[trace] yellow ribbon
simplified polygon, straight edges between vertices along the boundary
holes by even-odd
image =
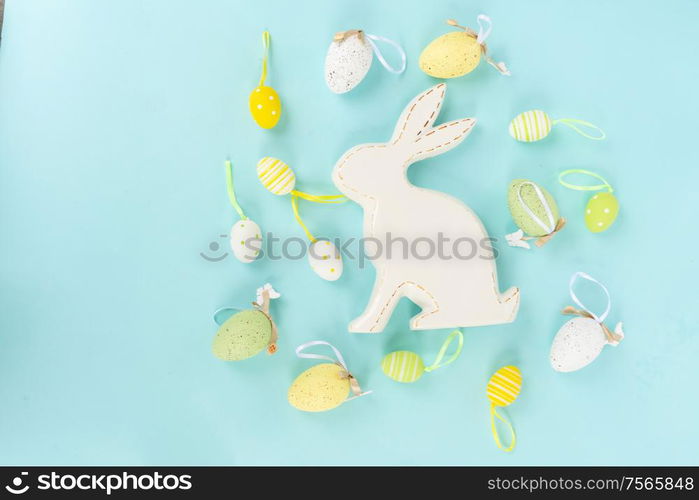
[[[304,231],[308,239],[313,243],[317,241],[317,239],[310,231],[300,216],[298,205],[298,199],[301,198],[305,200],[317,203],[323,203],[327,204],[334,203],[342,203],[348,200],[344,195],[314,195],[299,191],[293,190],[291,193],[291,202],[294,215],[296,221]]]
[[[576,309],[572,306],[567,306],[562,310],[562,314],[569,315],[573,315],[587,318],[595,320],[602,328],[605,336],[609,342],[616,343],[620,342],[623,338],[623,337],[611,331],[604,323],[597,320],[592,314],[585,310],[580,310]]]
[[[261,304],[259,304],[255,301],[252,302],[252,305],[266,316],[270,321],[272,330],[267,349],[268,354],[273,354],[277,351],[278,331],[276,324],[273,319],[270,312],[270,299],[268,290],[263,290],[261,294],[262,298]]]
[[[509,452],[513,450],[515,446],[516,442],[516,434],[513,427],[509,421],[505,418],[498,414],[495,405],[491,404],[490,415],[491,413],[491,428],[494,440],[495,440],[496,444],[502,451]],[[495,420],[495,418],[499,419],[502,422],[508,426],[510,432],[511,438],[511,442],[509,447],[505,448],[501,443]]]
[[[269,50],[271,41],[271,36],[269,31],[265,30],[262,35],[264,54],[263,52],[262,68],[262,72],[259,84],[260,87],[264,85],[267,75],[267,70],[269,54]]]

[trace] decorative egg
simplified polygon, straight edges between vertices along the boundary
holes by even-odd
[[[338,41],[333,41],[328,48],[325,61],[325,78],[327,85],[332,92],[339,94],[350,91],[363,80],[370,68],[373,60],[373,48],[359,31]]]
[[[515,401],[520,392],[522,383],[522,378],[520,370],[515,366],[510,365],[501,368],[495,372],[488,382],[486,390],[488,398],[492,405],[502,407],[507,406]]]
[[[598,357],[604,346],[608,343],[601,325],[592,318],[576,317],[566,322],[557,333],[551,346],[550,359],[553,369],[559,372],[569,372],[578,370],[588,365]]]
[[[249,105],[251,114],[256,123],[262,128],[267,129],[273,128],[279,121],[281,114],[281,102],[279,96],[275,90],[271,87],[262,85],[255,88],[251,93],[249,97]]]
[[[257,174],[260,181],[264,187],[274,194],[279,195],[284,195],[289,193],[294,189],[296,179],[293,170],[285,163],[275,158],[269,157],[265,157],[260,159],[257,165]]]
[[[250,263],[258,258],[262,245],[262,240],[260,227],[253,220],[247,219],[245,220],[240,220],[234,224],[230,232],[230,243],[231,249],[235,257],[240,261],[244,263]]]
[[[317,240],[310,245],[308,252],[309,263],[314,272],[322,278],[328,281],[335,281],[342,275],[343,269],[343,262],[340,254],[333,243],[328,240]]]
[[[390,378],[396,381],[404,383],[411,383],[416,381],[423,375],[425,368],[422,358],[416,353],[409,351],[395,351],[385,356],[382,361],[381,366],[383,373]]]
[[[295,379],[288,391],[288,401],[294,407],[302,411],[313,412],[318,412],[330,410],[340,405],[347,399],[350,389],[350,382],[342,368],[334,363],[324,363],[315,366],[305,371]]]
[[[540,110],[530,110],[522,113],[518,115],[510,122],[508,130],[510,135],[516,140],[524,142],[534,142],[545,138],[550,132],[552,126],[552,122],[548,114]]]
[[[585,212],[585,224],[589,231],[595,233],[604,231],[610,227],[617,217],[619,210],[619,204],[615,195],[610,192],[601,192],[592,196],[588,202]]]
[[[234,314],[221,325],[214,338],[212,348],[213,353],[217,358],[227,361],[239,361],[256,355],[268,346],[272,332],[272,325],[268,317],[259,310],[249,309]]]
[[[540,190],[550,210],[553,217],[553,227],[559,219],[559,210],[555,201],[549,192],[545,189],[537,184],[525,179],[517,179],[512,181],[508,189],[508,207],[515,224],[526,234],[530,236],[537,237],[544,236],[550,232],[545,229],[530,216],[520,202],[519,197],[521,196],[523,202],[539,219],[547,225],[552,224],[548,216],[545,207],[532,184],[535,184]]]
[[[474,70],[480,62],[482,47],[477,42],[476,38],[463,31],[454,31],[443,35],[432,41],[422,52],[419,59],[419,67],[425,73],[436,78],[453,78],[462,76]]]

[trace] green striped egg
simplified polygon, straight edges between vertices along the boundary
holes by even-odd
[[[604,231],[610,227],[617,217],[619,210],[619,204],[615,195],[610,192],[601,192],[592,196],[588,202],[585,213],[585,224],[589,231],[596,233]]]
[[[268,317],[259,310],[249,309],[234,314],[221,325],[214,338],[212,348],[213,353],[217,358],[227,361],[239,361],[254,356],[266,348],[269,343],[272,332],[272,326]]]
[[[515,179],[511,183],[508,189],[508,204],[511,215],[516,225],[528,236],[540,237],[549,233],[537,223],[525,210],[519,200],[518,193],[521,185],[521,196],[523,201],[526,205],[539,219],[547,224],[551,222],[548,218],[545,208],[538,196],[534,188],[531,184],[536,184],[540,190],[550,209],[555,224],[559,218],[559,211],[555,201],[549,192],[537,184],[525,179]],[[524,183],[532,183],[522,185]]]
[[[548,114],[540,110],[530,110],[522,113],[516,116],[509,124],[509,133],[516,140],[524,142],[534,142],[545,138],[549,133],[551,129],[552,123]]]
[[[417,381],[423,374],[425,370],[424,362],[420,356],[413,352],[409,351],[395,351],[385,356],[381,363],[381,367],[384,374],[393,380],[404,383],[411,383]]]

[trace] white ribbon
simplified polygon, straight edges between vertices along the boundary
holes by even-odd
[[[371,34],[365,33],[366,37],[378,59],[385,69],[395,74],[399,74],[405,71],[406,67],[406,53],[399,44],[387,38]],[[379,41],[384,42],[394,47],[398,52],[401,58],[401,65],[399,69],[397,69],[390,65],[386,60],[375,42]]]
[[[520,184],[517,191],[517,198],[520,204],[527,214],[536,223],[548,234],[552,233],[556,227],[556,222],[550,207],[542,191],[535,183],[527,181]],[[534,191],[545,210],[548,219],[550,223],[549,226],[537,216],[526,204],[521,196],[522,186],[529,185],[533,187]],[[517,246],[529,249],[530,245],[524,240],[524,232],[520,229],[519,231],[512,233],[506,235],[506,240],[509,246]]]
[[[611,305],[611,298],[607,288],[601,283],[584,272],[575,272],[572,276],[569,283],[569,291],[571,298],[576,305],[590,314],[596,322],[603,323],[610,311]],[[603,314],[599,316],[596,315],[585,306],[583,305],[574,292],[573,287],[578,277],[589,280],[602,288],[607,298],[607,307]]]
[[[492,30],[492,21],[490,17],[484,14],[479,14],[477,20],[479,27],[479,32],[477,36],[477,44],[483,44],[490,34]],[[487,23],[487,27],[484,28],[482,22]]]

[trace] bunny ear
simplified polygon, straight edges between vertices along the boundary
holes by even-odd
[[[410,102],[401,115],[396,125],[391,142],[395,143],[405,141],[413,141],[426,131],[430,129],[438,116],[442,102],[444,98],[446,90],[446,84],[440,83],[417,96]]]
[[[468,136],[476,123],[476,119],[472,118],[465,118],[460,120],[444,123],[423,132],[412,143],[408,148],[411,155],[411,161],[417,161],[434,156],[445,152],[456,146]]]

